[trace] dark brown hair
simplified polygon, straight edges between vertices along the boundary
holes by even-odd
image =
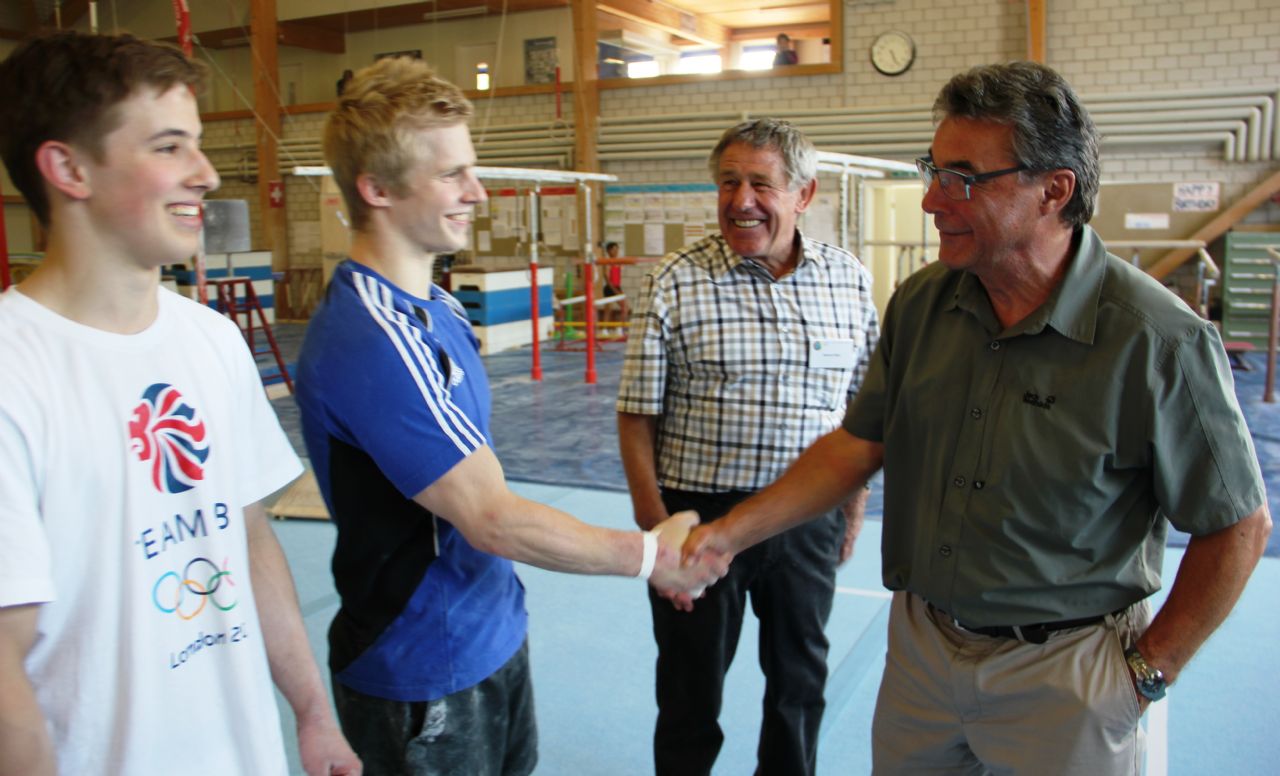
[[[180,50],[170,45],[140,40],[130,35],[92,35],[64,31],[35,38],[20,45],[0,66],[0,154],[12,180],[43,225],[49,226],[50,208],[45,185],[35,161],[36,150],[46,141],[55,140],[77,145],[100,157],[103,138],[119,126],[118,105],[145,86],[164,92],[177,85],[185,85],[197,92],[205,85],[205,65],[187,58]]]

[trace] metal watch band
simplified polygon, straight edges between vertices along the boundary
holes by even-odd
[[[1143,696],[1152,701],[1157,701],[1165,697],[1167,685],[1165,678],[1162,672],[1148,664],[1136,647],[1130,647],[1125,653],[1125,657],[1128,664],[1135,676],[1137,689]]]

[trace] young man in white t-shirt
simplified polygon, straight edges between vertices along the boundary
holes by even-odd
[[[175,49],[126,37],[60,33],[25,43],[0,66],[0,151],[12,179],[48,233],[47,255],[31,276],[0,300],[0,573],[0,774],[285,774],[287,769],[272,680],[295,710],[302,762],[309,774],[359,774],[362,767],[338,729],[303,628],[290,573],[259,501],[295,478],[302,469],[267,402],[251,357],[235,325],[210,310],[159,288],[160,266],[188,259],[198,249],[202,197],[220,182],[200,147],[201,125],[193,90],[201,86],[203,71]]]

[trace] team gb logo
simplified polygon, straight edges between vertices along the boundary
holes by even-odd
[[[140,402],[134,409],[128,425],[130,450],[139,460],[149,464],[151,481],[158,491],[168,493],[180,493],[192,489],[204,476],[203,465],[209,454],[204,422],[176,388],[168,384],[156,383],[146,389]]]

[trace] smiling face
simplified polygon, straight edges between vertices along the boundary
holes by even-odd
[[[104,257],[116,257],[120,262],[149,268],[184,261],[197,253],[202,222],[200,206],[205,194],[217,188],[220,179],[199,147],[202,128],[194,96],[186,86],[178,85],[163,92],[146,88],[116,105],[118,125],[102,139],[100,154],[78,148],[78,160],[86,184],[84,201],[95,241]]]
[[[815,181],[793,190],[787,176],[782,155],[776,148],[756,148],[747,143],[731,143],[721,154],[717,168],[719,228],[732,249],[741,256],[758,260],[773,270],[788,268],[796,257],[797,218],[807,207],[816,189]]]
[[[972,185],[970,200],[951,199],[935,180],[926,192],[922,205],[925,212],[932,215],[940,235],[939,260],[951,269],[968,270],[981,275],[1023,255],[1031,246],[1036,224],[1042,216],[1036,187],[1025,181],[1023,174],[1011,174]],[[932,160],[937,167],[973,174],[1002,170],[1018,165],[1012,150],[1012,128],[1007,125],[959,117],[950,117],[939,123],[931,150]]]
[[[425,253],[452,253],[465,247],[468,241],[476,205],[488,198],[474,171],[476,159],[467,125],[460,123],[420,131],[414,141],[417,160],[405,175],[402,195],[392,195],[388,213],[391,223],[414,248]]]

